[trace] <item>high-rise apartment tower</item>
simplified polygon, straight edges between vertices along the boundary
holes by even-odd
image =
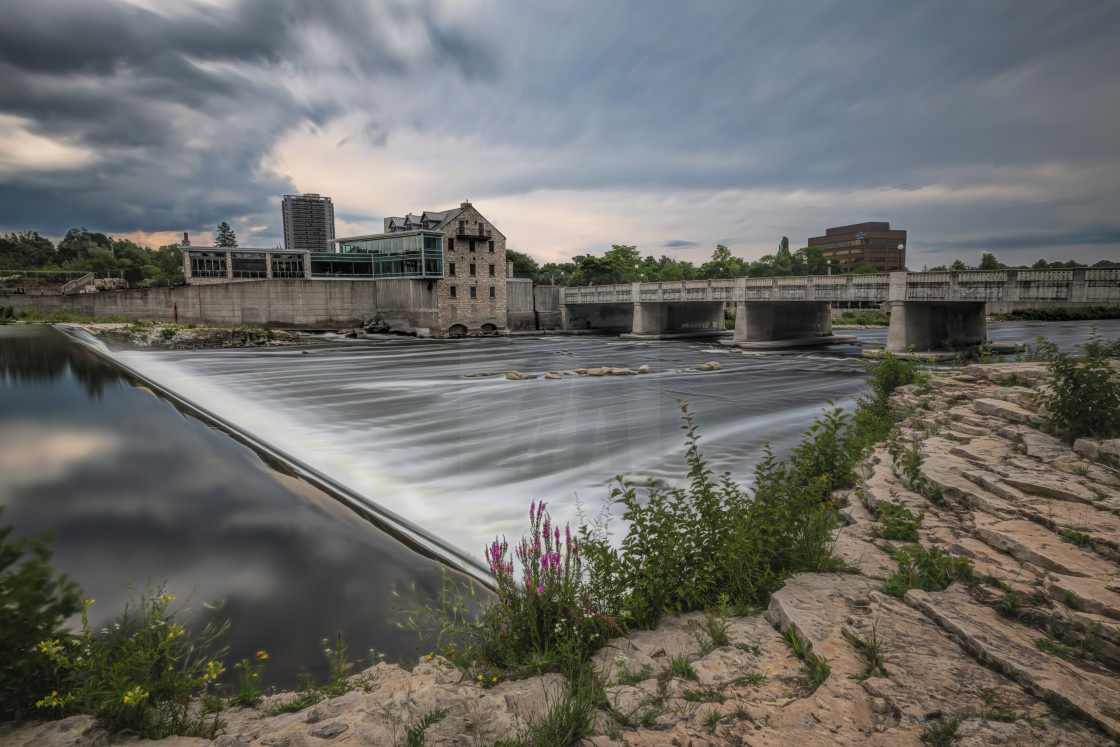
[[[333,204],[330,197],[323,197],[316,193],[309,193],[301,195],[284,195],[282,203],[285,249],[294,252],[327,252],[338,251],[332,242],[335,236]]]

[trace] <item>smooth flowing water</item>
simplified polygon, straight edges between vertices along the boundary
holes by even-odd
[[[172,401],[109,365],[78,344],[47,328],[0,327],[0,502],[18,533],[55,530],[56,563],[98,600],[93,617],[99,626],[118,613],[128,593],[122,584],[170,579],[171,592],[182,598],[199,585],[198,599],[223,599],[234,623],[230,641],[235,658],[262,647],[285,653],[269,662],[282,683],[300,667],[321,664],[318,641],[344,629],[355,651],[374,646],[396,658],[412,656],[414,640],[396,631],[391,589],[415,583],[430,593],[439,581],[436,564],[378,528],[378,523],[413,528],[421,544],[478,564],[483,544],[502,533],[514,541],[523,533],[530,501],[548,500],[554,520],[575,522],[576,496],[594,513],[608,496],[613,475],[677,484],[685,477],[679,399],[688,402],[701,429],[703,453],[714,471],[728,471],[746,485],[767,441],[780,456],[786,454],[830,399],[848,408],[864,383],[858,348],[775,354],[734,353],[714,343],[655,342],[644,345],[609,337],[532,337],[438,340],[385,337],[301,348],[111,352],[116,360],[192,404]],[[1091,334],[1088,323],[1011,323],[991,326],[992,338],[1027,342],[1043,334],[1068,351]],[[648,375],[507,381],[506,369],[532,373],[600,365],[639,367],[650,365]],[[221,417],[239,440],[195,412],[193,404]],[[1120,322],[1100,322],[1099,332],[1109,339],[1120,336]],[[859,330],[861,340],[882,343],[886,330]],[[697,372],[692,367],[709,359],[721,362],[721,371]]]
[[[553,519],[575,522],[577,497],[592,513],[601,508],[616,474],[643,483],[648,479],[670,483],[681,482],[686,472],[678,399],[688,402],[700,427],[702,451],[716,473],[726,471],[747,484],[767,442],[780,455],[786,455],[830,399],[850,409],[864,382],[859,347],[782,354],[734,353],[714,342],[634,342],[611,337],[524,337],[427,340],[385,336],[308,349],[118,352],[120,360],[346,485],[379,510],[400,516],[461,550],[467,561],[479,562],[482,545],[496,535],[521,536],[530,501],[548,500]],[[1068,350],[1090,334],[1088,323],[992,325],[992,338],[1028,341],[1046,334]],[[536,374],[597,365],[635,367],[648,363],[652,372],[642,375],[508,381],[503,374],[509,369]],[[867,344],[885,343],[885,328],[857,331]],[[691,368],[710,359],[721,362],[721,371],[697,372]],[[1120,321],[1101,324],[1105,336],[1120,335]],[[466,374],[483,372],[496,376],[468,378]]]

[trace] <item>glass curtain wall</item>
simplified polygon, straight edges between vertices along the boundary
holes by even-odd
[[[414,232],[370,237],[339,241],[339,254],[312,255],[312,277],[321,277],[317,264],[343,258],[347,260],[362,260],[371,265],[370,276],[377,279],[386,278],[443,278],[442,235],[437,233]]]

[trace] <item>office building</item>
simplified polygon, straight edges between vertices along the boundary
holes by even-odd
[[[333,204],[330,197],[324,197],[314,193],[299,195],[284,195],[282,204],[285,250],[289,252],[331,252],[336,249],[333,243],[335,236]]]
[[[866,222],[826,229],[826,235],[808,238],[807,246],[821,248],[825,259],[829,262],[833,272],[849,272],[858,262],[867,262],[879,272],[905,269],[905,249],[907,241],[907,230],[892,230],[888,222]]]

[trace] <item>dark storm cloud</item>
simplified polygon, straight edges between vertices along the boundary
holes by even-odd
[[[1075,232],[1069,233],[1061,230],[1015,231],[1001,234],[985,235],[964,238],[956,241],[940,241],[936,240],[924,242],[924,247],[931,250],[950,249],[975,249],[992,251],[1045,249],[1073,245],[1113,245],[1120,248],[1120,225],[1079,226]]]
[[[261,173],[260,164],[279,136],[302,123],[324,124],[351,104],[321,84],[309,93],[287,84],[305,74],[335,81],[399,77],[439,69],[471,80],[493,74],[493,60],[486,48],[441,26],[441,19],[424,3],[380,4],[374,7],[342,2],[303,3],[296,0],[249,0],[224,7],[177,5],[169,15],[104,0],[7,3],[0,8],[0,112],[27,120],[29,132],[94,152],[94,163],[0,175],[0,192],[13,210],[0,217],[0,229],[34,228],[56,236],[77,223],[119,232],[178,230],[243,215],[246,223],[278,224],[278,198],[296,187],[284,177]],[[428,51],[423,59],[405,44],[384,43],[403,28]],[[377,90],[369,89],[363,104],[377,98]],[[337,50],[346,50],[341,62],[331,56]]]
[[[1005,227],[1090,236],[1081,227],[1106,222],[1101,206],[1120,200],[1120,160],[1113,131],[1120,114],[1120,4],[1024,2],[1020,0],[903,4],[881,0],[844,4],[799,0],[778,4],[642,2],[480,3],[233,0],[225,7],[177,3],[155,12],[111,0],[9,0],[0,9],[0,113],[24,118],[30,131],[102,155],[97,163],[0,176],[0,193],[12,197],[21,212],[0,216],[0,229],[31,228],[11,221],[36,219],[35,228],[58,235],[79,221],[111,231],[180,229],[240,216],[279,235],[278,197],[302,186],[262,165],[287,135],[331,131],[331,146],[385,151],[412,170],[408,178],[485,199],[553,190],[702,195],[738,191],[774,196],[803,193],[795,227],[740,210],[712,212],[720,231],[749,237],[762,220],[778,234],[815,233],[817,225],[851,222],[860,216],[822,215],[814,196],[826,193],[830,207],[859,190],[864,201],[832,211],[880,215],[874,194],[926,188],[979,195],[969,204],[946,197],[944,215],[915,216],[930,225],[951,224],[956,236],[998,236]],[[1036,197],[1008,197],[1017,180],[1038,180]],[[324,170],[313,189],[329,195],[333,176]],[[908,210],[898,207],[888,218],[901,222]],[[1019,207],[1024,223],[1006,221]],[[999,220],[985,199],[1001,204]]]
[[[691,248],[699,245],[699,243],[694,241],[680,240],[671,240],[662,245],[666,248],[671,250]]]

